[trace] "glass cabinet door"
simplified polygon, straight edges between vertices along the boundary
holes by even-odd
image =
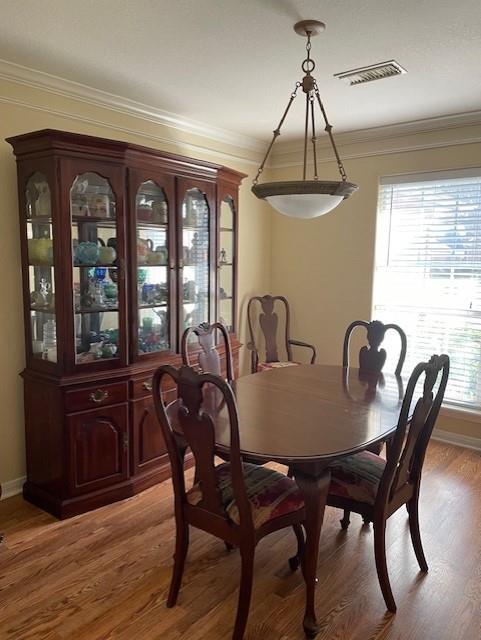
[[[182,267],[181,271],[180,294],[181,307],[180,312],[181,328],[181,334],[187,327],[210,321],[210,208],[205,194],[198,188],[189,188],[184,193],[181,209],[181,244],[179,248]]]
[[[70,191],[71,234],[72,240],[74,321],[75,337],[75,364],[82,364],[119,358],[119,267],[116,199],[109,181],[97,173],[87,172],[76,176]]]
[[[153,181],[149,180],[142,183],[137,191],[135,201],[137,270],[138,344],[138,355],[167,350],[171,349],[170,338],[170,312],[169,303],[170,299],[169,270],[169,212],[165,191]]]
[[[27,229],[28,281],[30,296],[31,347],[33,358],[57,363],[57,322],[55,306],[55,275],[54,271],[53,234],[51,203],[51,193],[46,177],[42,173],[36,172],[28,180],[25,194]]]
[[[230,196],[226,196],[220,201],[218,244],[218,272],[217,285],[218,289],[217,294],[217,317],[218,321],[225,325],[229,332],[234,331],[235,297],[235,272],[234,268],[235,260],[235,211],[233,198]]]

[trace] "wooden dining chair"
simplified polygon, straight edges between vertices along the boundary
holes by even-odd
[[[244,463],[241,457],[237,408],[232,389],[224,379],[212,374],[201,374],[186,366],[176,370],[168,364],[158,368],[153,377],[153,394],[157,415],[162,428],[171,464],[175,506],[176,536],[173,573],[167,601],[168,608],[176,604],[182,578],[189,541],[189,526],[199,528],[239,548],[241,557],[241,578],[237,612],[232,640],[242,640],[248,616],[252,588],[255,547],[262,538],[270,533],[289,526],[301,527],[306,517],[303,497],[295,482],[283,474],[259,465]],[[230,462],[215,466],[215,424],[208,412],[208,394],[217,405],[219,395],[225,403],[230,432]],[[171,424],[161,396],[162,382],[168,375],[177,385],[179,404],[176,425]],[[184,455],[189,446],[193,454],[196,470],[195,481],[191,488],[187,490],[184,474]]]
[[[326,505],[360,513],[366,521],[373,521],[375,562],[382,592],[387,608],[394,613],[397,609],[390,584],[386,562],[385,533],[387,519],[404,504],[408,507],[410,534],[416,557],[422,571],[427,573],[428,569],[421,541],[419,526],[418,507],[422,470],[426,449],[442,403],[449,373],[449,356],[444,355],[433,355],[428,363],[420,363],[414,369],[409,380],[402,405],[396,430],[386,460],[371,452],[366,451],[341,459],[331,466],[331,482]],[[415,405],[413,399],[417,383],[424,373],[424,384]],[[437,391],[433,391],[437,383]]]
[[[290,310],[288,300],[283,296],[277,296],[265,295],[263,296],[254,296],[249,300],[247,310],[249,334],[250,340],[247,346],[251,353],[251,373],[268,369],[284,367],[299,364],[293,360],[292,347],[295,346],[308,348],[312,352],[310,364],[315,364],[316,350],[313,345],[290,338]],[[258,317],[258,321],[265,345],[265,357],[260,357],[261,350],[256,341],[255,313],[256,305],[258,310],[260,304],[260,313]],[[279,314],[275,311],[278,304],[284,318],[284,331],[279,335]],[[280,345],[284,348],[288,360],[281,360],[279,354]]]
[[[380,348],[383,341],[388,330],[394,330],[399,334],[401,345],[399,356],[395,370],[395,375],[400,375],[405,360],[407,348],[407,340],[406,335],[402,328],[396,324],[385,324],[380,321],[375,320],[370,322],[360,320],[356,320],[349,325],[345,334],[343,346],[343,367],[348,367],[350,363],[349,355],[350,351],[350,342],[353,331],[358,327],[363,327],[366,329],[368,346],[361,347],[359,354],[359,368],[360,372],[370,372],[381,374],[386,360],[387,355],[385,349]],[[384,442],[379,442],[368,449],[374,453],[378,454],[381,452]]]
[[[218,351],[215,338],[218,331],[223,338],[225,358],[225,378],[227,382],[232,383],[234,379],[234,374],[231,345],[229,335],[225,327],[222,323],[216,322],[211,324],[207,323],[203,323],[195,327],[189,327],[184,331],[181,342],[181,352],[183,364],[187,366],[192,366],[191,358],[189,352],[190,338],[193,333],[197,337],[200,350],[198,353],[198,367],[201,372],[222,376],[222,365],[221,356]]]
[[[224,377],[230,385],[234,379],[231,348],[229,335],[224,325],[217,322],[212,324],[203,323],[196,327],[190,327],[185,330],[181,342],[181,351],[183,364],[187,366],[191,366],[191,359],[189,355],[189,337],[194,333],[197,337],[201,350],[198,354],[198,366],[200,371],[204,373],[211,373],[217,375],[222,376],[221,358],[216,348],[215,339],[215,334],[217,330],[221,333],[224,343],[226,365],[225,369],[227,374]],[[305,542],[303,533],[301,528],[294,526],[294,530],[298,543],[298,550],[303,548]],[[298,558],[298,554],[289,559],[289,564],[292,570],[296,570],[299,565]],[[229,454],[219,454],[224,461],[229,461]],[[232,550],[233,546],[226,540],[225,545],[228,551]],[[244,462],[256,462],[248,456],[244,456]],[[289,477],[292,477],[293,473],[289,472]]]
[[[360,349],[359,356],[359,369],[361,370],[379,373],[383,370],[387,355],[385,349],[380,347],[388,330],[395,330],[399,335],[401,343],[401,347],[399,356],[395,371],[396,376],[400,374],[405,360],[407,347],[407,340],[406,335],[402,328],[396,324],[386,324],[376,320],[369,322],[358,320],[351,323],[346,330],[343,346],[343,367],[348,367],[350,363],[349,358],[349,347],[352,334],[357,327],[365,327],[367,334],[367,341],[369,346],[364,346]]]

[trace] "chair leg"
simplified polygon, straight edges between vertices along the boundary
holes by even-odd
[[[240,548],[242,564],[241,580],[239,592],[238,606],[232,640],[243,640],[249,612],[253,580],[253,573],[255,546],[252,544]]]
[[[176,544],[174,556],[174,564],[173,571],[169,593],[167,601],[167,607],[171,607],[175,606],[180,588],[189,544],[189,528],[187,523],[183,522],[181,523],[177,523],[176,532]]]
[[[348,510],[344,510],[344,514],[342,519],[340,521],[341,527],[343,530],[347,530],[349,526],[350,522],[350,511]]]
[[[411,538],[416,557],[418,561],[421,571],[428,572],[428,567],[422,545],[419,526],[418,505],[418,496],[416,495],[409,504],[408,512],[409,514],[409,523]]]
[[[376,567],[379,581],[382,593],[388,610],[394,613],[397,607],[393,596],[390,584],[386,561],[385,537],[386,521],[384,520],[375,519],[374,524],[374,546]]]
[[[290,558],[289,559],[289,566],[293,572],[297,570],[301,563],[304,552],[305,542],[303,530],[301,525],[297,524],[292,526],[297,539],[298,546],[296,555]]]

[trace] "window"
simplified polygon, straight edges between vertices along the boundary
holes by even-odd
[[[382,178],[379,191],[373,306],[373,319],[400,324],[407,334],[408,348],[405,370],[410,372],[417,362],[427,359],[434,353],[446,352],[451,357],[451,371],[446,396],[447,402],[474,409],[481,409],[481,169],[463,171],[408,175]],[[388,356],[397,346],[387,343]]]

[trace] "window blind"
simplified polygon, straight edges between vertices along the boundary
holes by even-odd
[[[446,352],[451,357],[451,372],[445,398],[447,402],[481,410],[481,169],[456,172],[443,172],[382,178],[379,190],[372,318],[399,324],[407,334],[408,352],[404,370],[410,372],[417,362],[427,359],[434,353]],[[389,357],[395,359],[397,344],[387,342],[386,347]]]

